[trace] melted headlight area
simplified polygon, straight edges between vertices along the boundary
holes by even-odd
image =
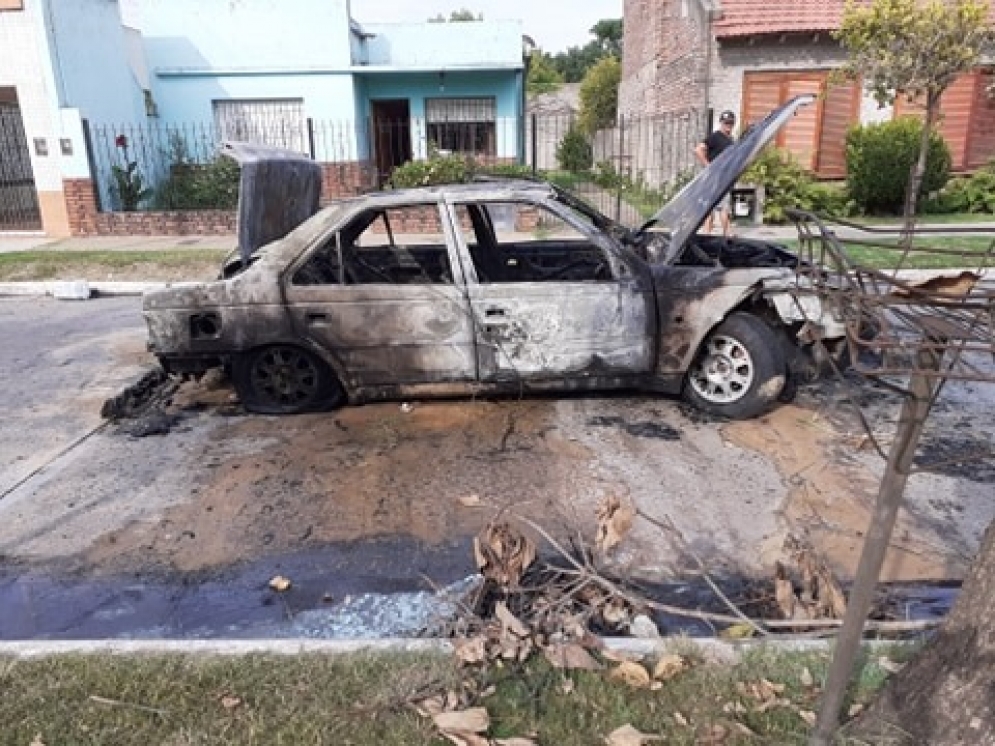
[[[203,312],[194,314],[189,317],[189,331],[191,340],[203,340],[216,339],[220,337],[222,325],[220,315],[216,312]]]

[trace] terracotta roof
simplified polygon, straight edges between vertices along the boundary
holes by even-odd
[[[844,0],[721,0],[722,17],[712,25],[717,39],[780,33],[829,31],[838,28],[844,7]]]
[[[720,0],[721,16],[713,25],[714,33],[717,39],[771,34],[818,32],[832,31],[838,28],[846,0]],[[989,20],[995,25],[995,0],[990,0]]]

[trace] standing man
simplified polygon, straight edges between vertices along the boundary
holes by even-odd
[[[698,160],[703,166],[707,166],[711,163],[728,147],[733,144],[732,131],[736,121],[735,115],[730,109],[722,112],[719,118],[719,129],[713,132],[696,147],[694,152]],[[731,219],[730,215],[731,201],[730,194],[727,192],[715,208],[720,214],[723,235],[727,237],[731,234]],[[712,233],[714,211],[709,213],[705,223],[705,233]]]

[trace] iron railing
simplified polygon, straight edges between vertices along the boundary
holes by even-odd
[[[384,119],[376,116],[363,121],[335,121],[285,116],[261,118],[248,124],[240,120],[237,133],[225,131],[231,119],[182,124],[132,123],[119,125],[88,123],[89,154],[102,208],[107,211],[230,208],[237,198],[237,172],[218,156],[221,141],[243,137],[252,141],[300,150],[318,162],[329,165],[325,199],[384,187],[396,166],[437,153],[458,154],[471,161],[475,168],[513,175],[547,178],[583,197],[605,213],[628,224],[637,224],[658,208],[694,169],[693,149],[708,129],[704,111],[691,110],[661,117],[645,118],[620,118],[615,126],[580,136],[588,152],[582,159],[566,159],[562,146],[577,123],[572,115],[535,114],[522,118],[469,117],[441,118],[436,111],[426,118]]]

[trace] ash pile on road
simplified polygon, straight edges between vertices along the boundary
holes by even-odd
[[[152,435],[168,433],[178,420],[178,416],[166,411],[173,396],[181,385],[181,381],[171,376],[160,366],[147,371],[136,383],[129,386],[117,395],[106,400],[101,409],[101,416],[112,422],[119,423],[122,431],[134,437],[144,437]]]

